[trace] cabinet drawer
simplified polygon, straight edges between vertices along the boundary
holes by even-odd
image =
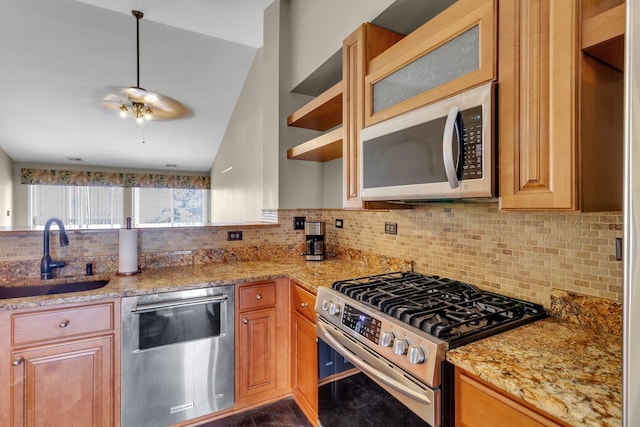
[[[315,296],[298,285],[294,285],[293,288],[293,298],[292,296],[293,307],[295,311],[303,316],[310,321],[315,324],[316,320],[316,316],[314,310],[316,298]]]
[[[276,300],[276,282],[266,282],[254,285],[244,286],[239,289],[239,311],[244,311],[258,309],[275,306]]]
[[[114,327],[113,303],[57,309],[51,309],[14,314],[12,318],[12,345],[18,345],[47,340],[54,340],[88,334],[92,334],[111,331]]]

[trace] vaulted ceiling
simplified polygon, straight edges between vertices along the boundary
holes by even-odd
[[[128,168],[161,169],[201,172],[209,171],[237,99],[257,50],[262,44],[263,11],[273,0],[80,0],[3,0],[0,25],[0,147],[15,161]],[[133,119],[123,119],[115,112],[104,108],[101,101],[116,88],[136,85],[136,39],[134,9],[143,11],[145,15],[140,22],[140,87],[178,99],[193,112],[189,117],[171,121],[151,121],[139,126]]]

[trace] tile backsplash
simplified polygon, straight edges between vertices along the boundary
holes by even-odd
[[[435,203],[397,211],[286,210],[278,211],[278,223],[258,226],[208,227],[173,229],[139,229],[139,263],[144,268],[226,261],[233,259],[266,259],[270,256],[301,256],[305,231],[293,231],[292,216],[306,216],[307,220],[326,221],[327,249],[342,255],[354,249],[413,261],[415,272],[435,274],[469,282],[483,288],[541,303],[549,308],[552,288],[622,302],[622,262],[615,260],[614,240],[622,235],[622,212],[613,212],[589,214],[500,212],[496,203]],[[117,271],[118,230],[74,231],[69,232],[70,246],[59,247],[55,229],[51,239],[51,254],[54,259],[64,259],[71,262],[62,275],[83,274],[87,262],[93,262],[96,273]],[[42,232],[0,232],[0,281],[7,282],[39,277],[39,261],[42,254]],[[243,241],[226,241],[227,230],[243,230]],[[385,234],[385,222],[397,223],[397,234]],[[343,219],[343,228],[335,228],[335,219]]]

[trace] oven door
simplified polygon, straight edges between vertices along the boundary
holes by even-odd
[[[378,425],[383,426],[394,425],[439,427],[441,418],[440,390],[430,388],[389,362],[323,319],[318,315],[317,322],[317,332],[319,339],[327,344],[356,367],[363,375],[345,378],[328,383],[321,381],[319,391],[319,420],[322,427],[330,427],[346,425],[358,425],[357,419],[366,419],[366,425]]]

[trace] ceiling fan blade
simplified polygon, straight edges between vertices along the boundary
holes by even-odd
[[[134,87],[122,88],[124,87],[111,87],[111,93],[104,97],[102,104],[106,108],[112,110],[119,110],[122,104],[129,104],[133,102],[143,103],[151,108],[153,112],[149,120],[171,120],[191,115],[191,111],[181,103],[170,97],[158,93],[150,92],[142,88]]]

